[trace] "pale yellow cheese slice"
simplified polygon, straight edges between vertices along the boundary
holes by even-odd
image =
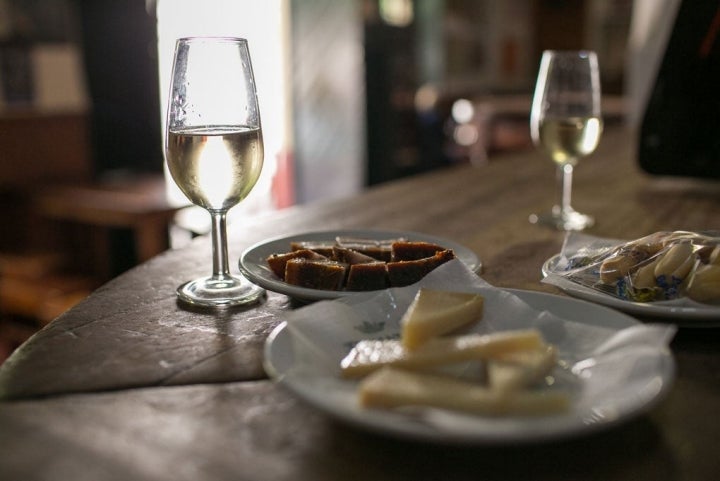
[[[538,349],[523,351],[512,352],[487,362],[487,373],[488,383],[491,388],[502,391],[518,390],[524,388],[541,380],[550,373],[557,363],[557,348],[552,345],[547,345]]]
[[[430,339],[450,332],[473,321],[479,320],[482,315],[484,298],[479,294],[434,290],[422,288],[417,292],[416,296],[401,320],[401,339],[403,346],[409,349],[414,349]]]
[[[542,415],[562,412],[568,410],[569,400],[567,393],[552,390],[500,391],[453,378],[386,367],[365,378],[360,384],[358,393],[361,406],[373,408],[393,408],[405,406],[425,406],[466,412],[474,414],[489,415]]]
[[[434,338],[412,351],[405,349],[401,342],[396,340],[361,340],[341,362],[341,374],[348,378],[364,376],[384,366],[390,365],[416,369],[427,368],[467,361],[492,358],[516,351],[540,349],[544,344],[541,334],[535,329],[504,331],[483,335],[479,334]]]

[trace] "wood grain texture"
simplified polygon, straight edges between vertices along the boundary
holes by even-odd
[[[349,479],[520,479],[711,480],[720,470],[720,461],[715,454],[720,426],[717,415],[720,332],[716,329],[681,329],[671,345],[678,364],[676,384],[667,397],[647,415],[599,434],[548,445],[517,447],[473,447],[439,446],[382,437],[340,424],[296,400],[280,386],[268,381],[261,365],[264,338],[297,303],[283,295],[271,293],[256,307],[213,313],[185,310],[175,302],[175,286],[189,278],[206,273],[210,264],[209,239],[201,238],[185,249],[163,253],[103,286],[82,303],[55,320],[14,353],[0,369],[0,479],[154,480],[177,479],[320,480]],[[529,224],[528,214],[549,207],[554,196],[553,164],[534,151],[499,156],[482,168],[460,166],[376,187],[360,195],[285,209],[231,226],[230,255],[235,263],[243,249],[263,239],[306,231],[342,228],[408,229],[454,240],[474,250],[484,263],[483,277],[493,285],[562,293],[540,282],[540,265],[561,248],[564,234]],[[655,178],[638,171],[631,135],[617,130],[604,135],[599,151],[576,168],[574,207],[595,216],[598,223],[589,233],[616,238],[634,238],[659,230],[699,230],[720,228],[720,184],[696,180]]]

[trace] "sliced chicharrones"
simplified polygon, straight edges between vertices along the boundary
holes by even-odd
[[[289,243],[290,252],[274,253],[265,259],[274,275],[284,282],[302,287],[327,290],[364,291],[380,290],[389,287],[403,287],[417,282],[434,269],[456,257],[454,251],[433,243],[407,240],[403,238],[378,240],[356,238],[338,237],[333,241],[314,241],[294,240]],[[334,283],[340,266],[345,267],[339,284]],[[316,274],[323,277],[316,281],[309,277]],[[325,276],[333,278],[331,283]]]

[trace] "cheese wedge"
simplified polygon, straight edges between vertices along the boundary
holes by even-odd
[[[445,334],[471,322],[481,319],[484,298],[478,294],[433,290],[421,288],[401,320],[401,340],[404,347],[411,350],[416,348],[431,338]]]
[[[411,372],[387,367],[372,374],[361,382],[358,393],[360,406],[374,408],[393,408],[405,406],[422,406],[446,409],[484,415],[544,415],[566,411],[570,403],[567,393],[549,390],[527,391],[499,391],[461,380],[424,373]]]
[[[396,366],[414,369],[425,369],[460,362],[498,357],[513,351],[534,350],[545,346],[540,332],[535,329],[504,331],[484,335],[476,334],[448,337],[434,338],[412,351],[405,349],[401,342],[396,340],[361,340],[340,363],[342,377],[350,378],[364,376],[384,366]]]
[[[524,388],[541,380],[552,371],[557,362],[557,348],[552,345],[547,345],[538,349],[508,353],[496,359],[487,362],[487,377],[490,388],[502,391],[518,390]]]

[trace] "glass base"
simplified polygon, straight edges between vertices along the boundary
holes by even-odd
[[[551,212],[540,214],[531,214],[529,220],[531,223],[540,225],[549,226],[559,230],[572,231],[580,231],[593,226],[595,222],[593,217],[571,210],[563,212],[557,207]]]
[[[195,306],[216,307],[226,307],[244,305],[256,302],[265,293],[264,289],[251,283],[244,278],[227,276],[221,278],[207,277],[187,282],[179,287],[176,292],[179,299],[184,302]]]

